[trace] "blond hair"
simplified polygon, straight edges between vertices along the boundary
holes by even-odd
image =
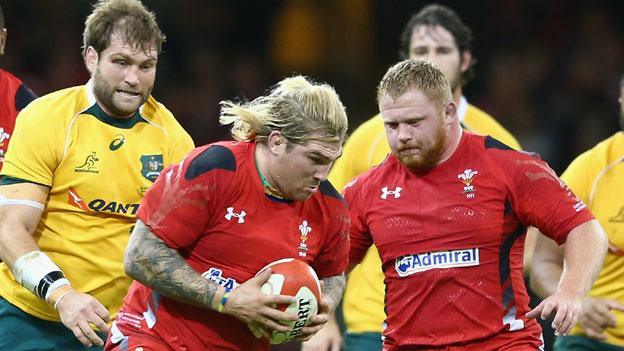
[[[315,83],[303,76],[294,76],[282,80],[272,89],[268,95],[259,97],[250,102],[240,104],[229,101],[221,101],[220,124],[225,125],[232,124],[231,133],[236,140],[265,142],[272,131],[280,131],[285,138],[295,143],[304,143],[310,140],[344,141],[347,129],[347,119],[345,109],[338,95],[332,87],[326,84]]]
[[[392,99],[396,99],[404,94],[410,89],[415,89],[426,95],[429,99],[438,103],[441,105],[449,101],[452,97],[450,86],[443,72],[434,64],[426,61],[418,60],[406,59],[390,67],[379,84],[377,90],[377,96],[378,102],[385,95],[389,95]]]
[[[89,46],[93,47],[97,53],[101,53],[109,46],[111,34],[118,32],[123,36],[126,42],[135,48],[139,48],[144,52],[148,52],[153,46],[159,55],[162,49],[162,43],[167,39],[161,31],[156,21],[155,14],[147,10],[139,0],[100,0],[93,7],[93,11],[87,18],[85,22],[85,29],[83,33],[83,56]]]

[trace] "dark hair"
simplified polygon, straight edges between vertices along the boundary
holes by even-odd
[[[0,29],[6,28],[5,27],[5,21],[3,11],[1,5],[0,6]]]
[[[85,22],[85,29],[83,35],[83,56],[86,52],[86,49],[91,45],[99,54],[109,46],[111,34],[117,31],[124,35],[126,41],[131,45],[146,51],[154,46],[159,54],[162,49],[162,44],[166,39],[157,24],[154,13],[147,10],[139,0],[100,0],[94,6],[93,11],[87,18]]]
[[[411,17],[406,25],[400,38],[401,44],[401,48],[399,53],[402,59],[406,59],[410,57],[410,44],[413,31],[415,27],[422,26],[439,26],[450,32],[461,55],[466,51],[472,52],[473,35],[470,29],[452,9],[438,4],[433,4],[425,7],[420,11]],[[461,81],[462,85],[469,81],[474,75],[474,65],[476,61],[473,55],[471,66],[462,74]]]

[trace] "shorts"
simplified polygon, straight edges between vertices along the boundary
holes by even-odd
[[[554,345],[554,350],[557,351],[624,351],[624,347],[611,344],[603,342],[584,336],[564,336],[560,337],[556,337]]]
[[[104,348],[95,346],[88,348],[81,344],[71,331],[65,327],[62,323],[49,321],[37,318],[25,312],[13,305],[0,296],[0,350],[23,351],[55,351],[59,350],[68,351],[77,351],[79,350],[100,351]],[[106,340],[106,334],[95,331],[102,340]]]
[[[343,345],[343,351],[382,351],[382,337],[381,333],[369,332],[363,333],[346,333],[344,338]]]

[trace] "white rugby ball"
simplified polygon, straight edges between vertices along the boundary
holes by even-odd
[[[258,272],[258,274],[269,267],[273,270],[270,278],[261,286],[261,291],[266,294],[283,295],[295,296],[296,301],[288,306],[284,305],[277,305],[278,309],[297,315],[299,318],[295,321],[281,321],[282,324],[290,326],[290,330],[286,332],[273,331],[270,341],[273,344],[280,344],[294,339],[301,335],[302,328],[307,325],[309,320],[318,313],[318,303],[321,296],[319,280],[314,270],[306,263],[300,260],[292,258],[286,258],[270,263]]]

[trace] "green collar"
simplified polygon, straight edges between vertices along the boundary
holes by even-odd
[[[102,122],[118,128],[126,129],[130,129],[134,127],[138,122],[147,122],[140,114],[138,110],[129,118],[117,118],[113,117],[108,114],[96,103],[85,111],[83,113],[92,115]]]

